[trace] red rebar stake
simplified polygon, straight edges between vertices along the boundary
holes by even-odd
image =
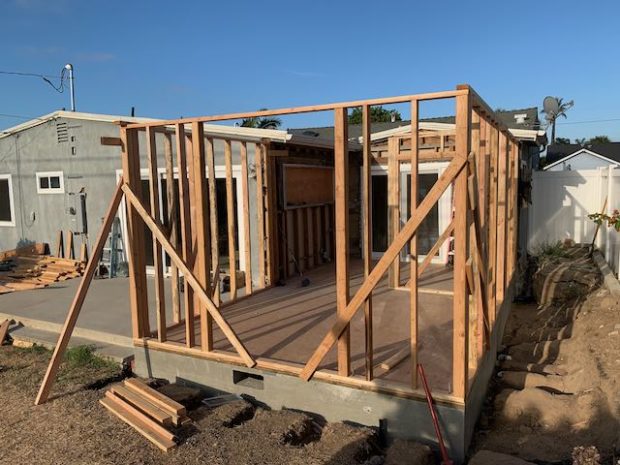
[[[439,421],[435,410],[433,397],[429,387],[423,366],[419,363],[417,366],[419,374],[422,380],[425,393],[429,409],[432,419],[440,450],[442,458],[441,465],[453,465],[453,463],[450,459],[446,450],[443,439],[439,424]]]

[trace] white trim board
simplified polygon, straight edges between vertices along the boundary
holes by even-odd
[[[160,121],[159,119],[127,116],[64,111],[56,111],[0,131],[0,139],[4,138],[51,121],[62,118],[75,120],[105,122],[113,124],[123,121],[131,123],[147,123]],[[285,130],[250,128],[238,126],[228,126],[221,124],[212,124],[204,123],[204,128],[205,136],[211,136],[217,138],[218,136],[229,137],[233,137],[252,142],[259,142],[263,139],[267,139],[284,143],[288,142],[293,136]],[[187,124],[186,132],[191,133],[191,127]],[[311,139],[305,138],[305,143],[311,142]],[[303,140],[304,138],[297,137],[297,139]]]
[[[546,133],[542,130],[528,129],[522,129],[508,128],[509,132],[516,138],[520,140],[532,141],[536,141],[539,137],[543,137]],[[375,142],[395,135],[407,134],[411,132],[411,124],[405,125],[371,134],[371,141]],[[443,132],[447,132],[454,131],[456,125],[453,123],[443,123],[424,121],[419,121],[419,130],[430,130],[437,131],[438,136]],[[363,138],[359,137],[358,142],[363,144]]]
[[[47,171],[43,172],[35,172],[36,185],[37,193],[42,195],[65,194],[64,175],[63,171]],[[54,189],[51,185],[47,188],[42,188],[40,185],[40,178],[50,178],[53,177],[59,177],[59,187]]]

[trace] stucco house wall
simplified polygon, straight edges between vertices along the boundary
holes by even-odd
[[[0,174],[10,174],[12,183],[14,226],[0,226],[0,250],[10,249],[31,241],[55,242],[58,230],[78,230],[79,191],[86,192],[88,219],[87,224],[89,235],[75,237],[78,247],[81,240],[88,242],[88,236],[95,234],[115,185],[115,168],[120,166],[120,148],[100,145],[100,136],[118,137],[118,127],[110,123],[72,120],[57,118],[0,139]],[[63,171],[64,193],[38,193],[36,172]]]

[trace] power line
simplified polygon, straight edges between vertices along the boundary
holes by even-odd
[[[59,93],[63,93],[65,89],[66,68],[62,68],[60,76],[48,75],[34,73],[30,73],[13,71],[6,71],[0,70],[0,74],[6,75],[10,75],[26,77],[37,77],[43,79],[47,83],[55,90]],[[49,79],[60,79],[58,87]]]
[[[583,124],[595,123],[606,122],[611,122],[620,121],[620,118],[609,118],[611,119],[590,120],[571,122],[558,122],[555,124],[560,125]]]
[[[0,74],[7,75],[25,76],[30,77],[51,78],[52,78],[56,79],[61,77],[62,76],[54,75],[39,74],[33,73],[20,72],[12,71],[4,71],[0,70]]]
[[[36,119],[40,119],[40,118],[29,116],[12,114],[8,114],[0,113],[0,117],[2,118],[19,119],[27,120]]]

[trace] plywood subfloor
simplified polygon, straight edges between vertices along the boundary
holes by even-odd
[[[335,321],[335,273],[332,265],[325,265],[304,274],[310,279],[310,286],[302,287],[300,277],[289,279],[286,285],[265,290],[222,309],[222,313],[252,355],[288,362],[305,363]],[[373,318],[375,377],[408,384],[411,377],[411,363],[409,357],[395,368],[387,372],[379,367],[380,363],[409,345],[409,291],[388,289],[384,278],[373,292]],[[446,392],[450,391],[452,339],[452,297],[444,293],[432,294],[419,292],[419,360],[425,367],[432,389]],[[351,352],[352,368],[356,374],[364,375],[364,330],[363,309],[351,321]],[[433,265],[426,270],[419,282],[420,289],[452,290],[452,268]],[[351,260],[351,296],[363,282],[362,261]],[[216,350],[235,351],[217,327],[214,332],[214,346]],[[169,330],[168,339],[177,342],[185,343],[184,328]],[[336,369],[335,349],[331,349],[320,368]],[[402,264],[402,283],[406,283],[409,265]],[[199,336],[199,326],[196,320],[196,331]]]

